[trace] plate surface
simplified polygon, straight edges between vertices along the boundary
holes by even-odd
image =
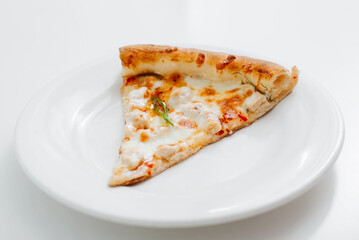
[[[298,84],[293,93],[276,106],[272,111],[248,127],[205,148],[190,158],[155,177],[143,183],[128,187],[109,188],[107,184],[113,167],[118,158],[118,151],[123,133],[123,113],[119,91],[122,80],[120,76],[120,60],[116,57],[108,57],[77,69],[59,78],[35,96],[25,109],[18,122],[15,140],[20,163],[26,173],[35,184],[51,196],[70,207],[87,214],[108,220],[133,225],[159,227],[189,227],[216,224],[241,219],[267,211],[288,202],[313,186],[335,161],[342,147],[344,132],[343,121],[339,110],[332,97],[309,77],[302,73]]]

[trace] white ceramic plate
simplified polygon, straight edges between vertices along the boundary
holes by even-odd
[[[294,92],[269,113],[252,125],[220,141],[205,148],[190,158],[147,181],[133,186],[109,188],[107,184],[114,164],[118,158],[118,151],[123,133],[123,115],[119,90],[122,80],[120,76],[120,60],[116,57],[109,57],[78,69],[59,78],[43,90],[29,103],[19,119],[16,134],[16,147],[22,167],[33,182],[51,196],[70,207],[90,215],[117,222],[134,225],[158,227],[184,227],[216,224],[241,219],[267,211],[288,202],[313,186],[338,157],[343,141],[344,129],[341,114],[332,97],[305,74],[301,74],[299,83]]]

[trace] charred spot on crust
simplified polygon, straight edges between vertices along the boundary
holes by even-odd
[[[131,67],[129,66],[133,65],[133,60],[134,56],[131,54],[126,58],[122,59],[123,64],[127,67]]]
[[[237,58],[233,55],[228,55],[228,57],[226,58],[227,59],[221,62],[218,62],[216,65],[216,69],[218,70],[222,70],[229,64]]]
[[[205,55],[202,53],[200,53],[197,55],[196,62],[197,67],[199,67],[204,63],[205,59]]]
[[[233,61],[233,60],[237,58],[233,55],[229,55],[227,58],[227,60],[229,63]]]
[[[178,50],[178,48],[176,47],[168,47],[162,50],[161,48],[160,52],[166,53],[170,53]]]

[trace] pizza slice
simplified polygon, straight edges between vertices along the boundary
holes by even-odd
[[[297,68],[293,67],[291,72],[279,65],[269,62],[245,57],[199,50],[165,46],[147,45],[134,45],[120,48],[120,56],[122,63],[122,74],[124,83],[121,90],[125,116],[125,125],[124,136],[120,150],[120,158],[114,169],[109,186],[128,185],[148,179],[160,173],[187,158],[209,144],[217,141],[248,125],[269,111],[293,90],[297,82],[298,74]]]

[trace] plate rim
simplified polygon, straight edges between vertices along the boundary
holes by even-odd
[[[98,218],[109,221],[127,225],[162,228],[174,228],[193,227],[214,225],[244,219],[264,213],[283,205],[293,200],[309,190],[318,183],[328,170],[330,169],[337,159],[344,143],[345,129],[344,121],[342,113],[337,103],[334,98],[322,84],[314,79],[315,83],[327,97],[330,102],[338,121],[338,137],[328,159],[324,162],[312,176],[307,178],[295,187],[287,191],[286,194],[279,195],[266,202],[259,207],[245,211],[238,212],[234,211],[230,213],[225,213],[221,215],[208,216],[204,219],[192,219],[187,221],[147,220],[136,218],[130,218],[127,216],[120,216],[107,214],[92,208],[85,207],[66,198],[48,188],[27,169],[24,162],[24,157],[21,153],[21,147],[19,143],[21,136],[21,129],[26,121],[27,117],[27,110],[38,101],[41,95],[50,89],[54,88],[72,76],[87,69],[114,58],[114,55],[107,55],[76,67],[66,73],[62,74],[50,81],[33,96],[24,107],[19,116],[16,123],[14,135],[15,153],[21,167],[27,176],[35,185],[52,198],[70,208],[82,213]],[[307,73],[304,75],[311,78]]]

